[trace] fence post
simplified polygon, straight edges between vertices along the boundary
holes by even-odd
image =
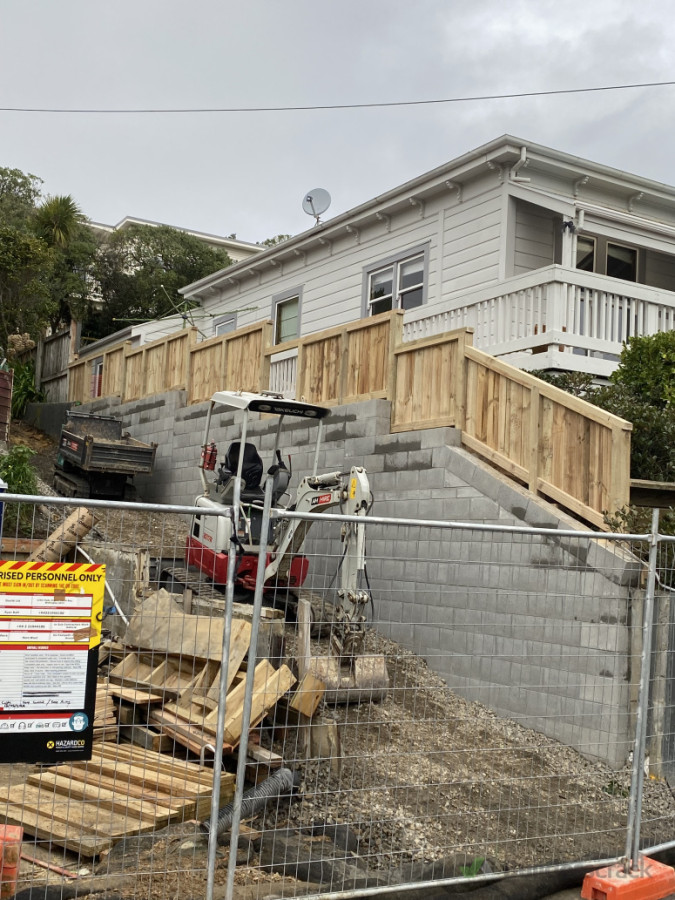
[[[389,349],[389,362],[386,387],[387,391],[387,395],[391,403],[392,412],[393,412],[396,399],[397,357],[395,351],[403,342],[403,322],[404,312],[397,310],[390,320]]]
[[[614,512],[628,505],[630,501],[630,469],[631,425],[627,428],[613,426],[611,432],[611,462],[608,467],[611,481],[610,485],[608,503],[610,511]]]
[[[469,329],[465,329],[458,337],[456,351],[457,352],[455,374],[455,427],[461,431],[465,430],[466,420],[467,394],[467,361],[465,351],[467,344],[472,347],[473,339],[473,331]]]
[[[186,404],[189,405],[191,401],[191,397],[193,373],[193,358],[192,353],[197,341],[197,328],[191,328],[187,340],[185,350],[186,355],[185,370],[185,380]]]
[[[631,778],[626,841],[625,861],[626,871],[635,871],[638,867],[642,801],[643,791],[647,720],[650,686],[651,653],[653,630],[653,619],[657,558],[659,546],[659,508],[652,510],[652,520],[647,580],[643,609],[641,662],[640,669],[640,677]]]
[[[258,390],[268,390],[270,387],[270,379],[271,357],[266,351],[272,346],[273,332],[273,326],[271,321],[267,321],[262,324],[261,335],[260,375]]]
[[[528,484],[528,489],[536,494],[538,485],[540,453],[540,391],[537,385],[530,386],[529,435]]]
[[[45,343],[44,336],[40,336],[37,343],[36,349],[34,369],[34,380],[35,388],[39,391],[42,381],[42,374],[45,349]]]

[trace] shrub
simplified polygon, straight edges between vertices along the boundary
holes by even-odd
[[[18,419],[23,417],[28,403],[33,402],[42,402],[46,399],[44,392],[35,388],[35,372],[33,362],[29,360],[24,362],[16,362],[12,364],[14,369],[11,413],[12,417]]]
[[[0,457],[0,477],[8,484],[8,492],[19,494],[37,494],[37,478],[36,473],[29,460],[36,452],[23,445],[16,445],[10,449],[8,453]],[[30,530],[33,518],[32,508],[24,504],[4,503],[3,532],[7,534]]]

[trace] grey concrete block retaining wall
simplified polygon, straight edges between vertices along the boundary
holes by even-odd
[[[401,521],[396,529],[371,525],[368,530],[368,570],[379,630],[421,655],[459,693],[594,756],[621,765],[630,749],[631,727],[629,685],[631,592],[636,592],[639,572],[634,560],[594,541],[559,538],[554,532],[579,526],[548,504],[503,477],[461,448],[459,432],[446,427],[391,435],[389,402],[375,400],[336,408],[328,421],[318,471],[343,470],[357,464],[366,467],[374,496],[372,513]],[[118,414],[134,438],[159,443],[154,477],[136,482],[143,500],[191,505],[201,490],[198,468],[207,404],[186,407],[184,392],[177,391],[122,405],[98,400],[85,409]],[[311,587],[322,589],[335,577],[340,554],[339,529],[327,523],[312,531],[306,545],[312,568]],[[316,425],[286,420],[281,451],[292,454],[293,486],[312,468]],[[529,525],[551,529],[550,537],[425,528],[404,524],[412,518],[501,525]],[[219,444],[219,459],[240,432],[232,414],[214,414],[210,436]],[[252,419],[248,439],[255,443],[268,467],[276,422],[269,419]]]

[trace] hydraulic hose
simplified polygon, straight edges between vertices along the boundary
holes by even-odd
[[[293,771],[283,766],[266,780],[245,792],[242,797],[241,814],[241,820],[251,817],[264,807],[271,798],[291,793],[294,783]],[[231,803],[219,810],[216,822],[216,834],[221,835],[231,827],[232,820],[233,804]],[[200,828],[208,835],[211,830],[211,818],[202,821]]]

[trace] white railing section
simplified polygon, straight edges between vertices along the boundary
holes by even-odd
[[[448,298],[448,309],[425,316],[422,308],[406,314],[403,329],[404,342],[441,333],[459,327],[474,328],[474,346],[498,357],[504,357],[517,364],[532,368],[544,363],[539,354],[548,353],[547,365],[551,363],[604,375],[609,373],[616,364],[623,342],[633,335],[647,335],[675,329],[675,293],[555,265],[512,278],[498,285],[466,293],[456,299]],[[560,360],[559,353],[584,357],[583,361]]]
[[[273,355],[270,360],[269,390],[282,394],[286,399],[295,399],[298,352],[297,347]]]
[[[500,284],[447,298],[447,309],[429,314],[423,307],[406,313],[403,326],[403,341],[408,342],[461,328],[472,328],[474,346],[523,368],[534,369],[554,366],[588,372],[593,375],[608,376],[616,366],[623,342],[633,335],[648,335],[675,329],[675,293],[554,265],[508,279]],[[295,395],[298,350],[294,348],[271,356],[270,389],[292,399]]]

